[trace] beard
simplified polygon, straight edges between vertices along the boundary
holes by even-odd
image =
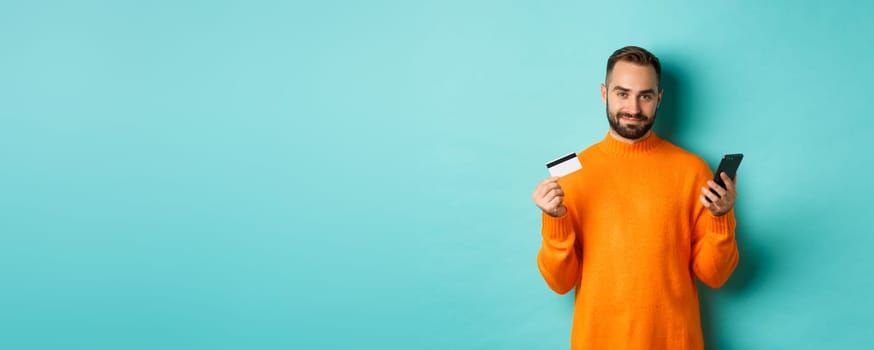
[[[624,138],[634,140],[641,138],[650,131],[654,123],[656,115],[656,111],[651,117],[641,113],[633,114],[618,112],[620,113],[611,114],[609,108],[609,103],[608,101],[607,114],[607,118],[611,128]],[[622,125],[620,121],[622,117],[643,121],[643,124],[630,124]]]

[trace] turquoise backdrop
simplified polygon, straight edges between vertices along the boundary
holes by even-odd
[[[663,60],[665,99],[657,121],[658,133],[706,158],[713,167],[723,153],[746,153],[739,173],[738,232],[742,261],[726,286],[716,291],[701,286],[706,341],[711,349],[865,349],[874,346],[872,197],[871,112],[874,46],[874,3],[845,1],[624,1],[2,1],[0,14],[0,349],[568,349],[573,295],[556,296],[544,283],[534,261],[540,242],[540,216],[530,197],[547,161],[599,141],[608,130],[599,93],[608,54],[629,43],[650,49]]]

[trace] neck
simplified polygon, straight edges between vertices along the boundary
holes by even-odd
[[[652,130],[646,131],[648,132],[639,138],[635,139],[630,139],[623,137],[620,135],[611,127],[609,130],[609,135],[615,139],[622,142],[630,144],[633,144],[641,142],[645,140],[652,134]]]
[[[650,130],[647,134],[640,138],[632,140],[620,136],[610,132],[604,137],[603,141],[599,143],[599,147],[604,151],[611,154],[625,156],[639,156],[649,154],[659,148],[662,143],[656,132]]]

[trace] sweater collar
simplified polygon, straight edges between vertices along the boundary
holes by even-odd
[[[662,143],[662,139],[657,136],[653,130],[646,139],[632,144],[621,141],[615,138],[608,132],[605,138],[599,143],[599,147],[605,152],[609,154],[622,155],[628,155],[628,156],[648,153]]]

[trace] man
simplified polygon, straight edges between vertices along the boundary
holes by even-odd
[[[695,277],[712,288],[718,288],[728,279],[738,261],[733,208],[736,196],[735,183],[722,172],[725,189],[712,181],[712,172],[701,158],[659,137],[651,130],[663,92],[660,86],[661,67],[658,59],[644,48],[629,46],[616,51],[608,58],[606,80],[601,86],[601,97],[606,106],[610,129],[604,139],[578,154],[582,169],[562,177],[547,178],[538,184],[533,194],[534,203],[542,210],[542,245],[537,257],[538,268],[549,287],[561,295],[576,287],[571,343],[571,349],[704,349]]]

